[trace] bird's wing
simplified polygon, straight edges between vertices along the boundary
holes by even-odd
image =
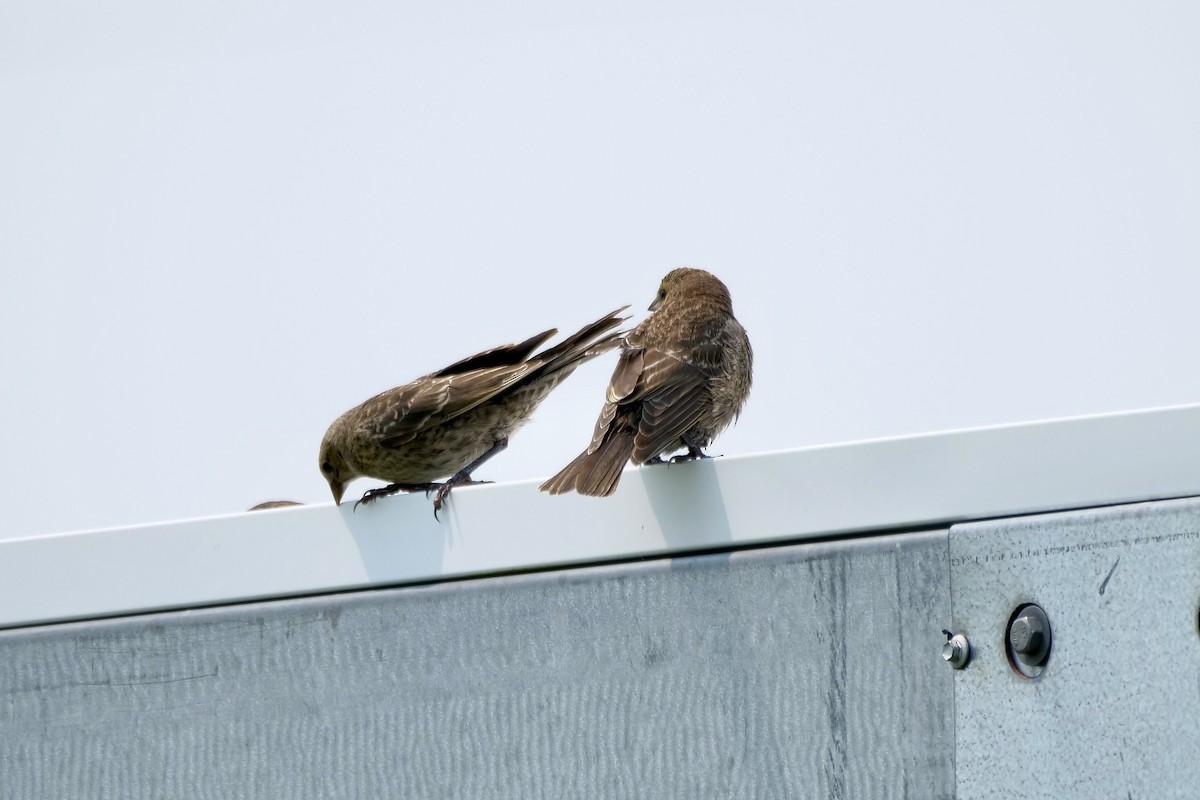
[[[658,350],[650,348],[645,351],[641,382],[635,395],[640,398],[641,415],[634,443],[633,461],[640,463],[679,447],[683,436],[702,422],[711,409],[713,401],[709,379],[726,368],[729,319],[714,317],[695,328],[690,342],[686,347],[666,347]]]
[[[629,398],[639,387],[644,369],[644,348],[623,350],[609,382],[606,392],[606,403],[617,404]]]
[[[451,375],[434,374],[417,380],[405,386],[394,389],[377,398],[382,401],[370,416],[374,435],[379,437],[383,446],[392,448],[404,446],[427,428],[444,423],[472,409],[495,396],[523,377],[532,366],[526,363],[478,369]]]
[[[385,447],[401,447],[410,442],[422,431],[453,419],[495,397],[539,369],[559,369],[616,345],[616,334],[603,335],[625,320],[618,316],[622,307],[580,330],[560,344],[532,357],[532,352],[557,332],[555,328],[538,334],[518,344],[493,348],[457,362],[443,369],[383,394],[377,408],[366,415],[372,422],[372,433],[381,439]]]
[[[467,372],[501,366],[516,365],[526,361],[535,349],[557,333],[557,329],[549,329],[517,344],[505,345],[487,350],[456,362],[435,373],[431,377],[441,377],[462,374]]]
[[[708,373],[695,364],[683,359],[677,353],[648,349],[642,355],[643,367],[638,387],[627,397],[626,402],[639,401],[641,412],[634,443],[633,459],[635,463],[642,463],[664,452],[678,448],[683,435],[700,421],[711,405],[711,395],[708,383]]]
[[[678,448],[681,437],[699,422],[711,402],[707,370],[690,361],[695,347],[686,352],[640,346],[640,338],[630,335],[627,339],[607,388],[605,402],[596,424],[588,452],[594,452],[600,448],[610,427],[619,415],[636,427],[633,457],[635,463],[642,463],[666,451]],[[702,366],[715,370],[721,357],[720,348],[704,348],[696,354]]]
[[[640,345],[630,347],[628,337],[622,350],[606,391],[605,401],[595,425],[592,439],[587,450],[588,453],[593,453],[600,447],[620,407],[637,389],[643,372],[644,350]]]

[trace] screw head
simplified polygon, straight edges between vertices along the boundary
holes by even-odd
[[[1010,622],[1007,637],[1012,657],[1028,667],[1037,667],[1043,665],[1049,653],[1051,641],[1051,633],[1048,618],[1038,605],[1030,604],[1020,608]]]
[[[1044,644],[1045,632],[1040,621],[1036,616],[1027,613],[1015,619],[1009,633],[1010,642],[1017,653],[1029,655],[1036,653],[1041,650]]]
[[[943,660],[955,669],[963,669],[970,660],[970,647],[969,642],[963,634],[955,634],[951,635],[947,631],[948,640],[943,644],[942,653]]]

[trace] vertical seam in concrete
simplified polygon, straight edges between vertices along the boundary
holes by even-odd
[[[957,767],[958,745],[958,719],[956,709],[956,696],[958,680],[956,675],[952,676],[949,703],[952,725],[951,769],[952,797],[958,797]],[[951,542],[957,526],[951,525],[946,531],[944,556],[946,567],[948,599],[947,597],[948,616],[947,625],[952,626],[955,618],[953,578],[954,573],[951,555]],[[966,635],[970,638],[969,631]]]

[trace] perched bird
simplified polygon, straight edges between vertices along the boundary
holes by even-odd
[[[622,332],[613,330],[628,318],[618,316],[627,305],[590,324],[558,344],[532,356],[533,351],[558,332],[554,328],[516,344],[493,348],[455,363],[443,369],[377,395],[340,416],[328,429],[320,446],[319,466],[337,504],[341,501],[347,483],[358,477],[371,477],[391,482],[388,486],[367,491],[355,506],[398,491],[437,491],[433,505],[435,517],[453,486],[477,483],[471,477],[473,471],[508,444],[508,437],[525,423],[548,393],[585,361],[617,346]],[[451,475],[443,484],[434,481]]]
[[[273,501],[266,501],[258,504],[250,508],[249,511],[263,510],[302,505],[302,503],[288,500],[275,500]]]
[[[637,465],[660,462],[663,455],[686,447],[687,453],[671,461],[708,458],[702,449],[737,418],[748,396],[752,378],[752,350],[746,331],[734,317],[728,288],[714,275],[700,269],[678,268],[666,274],[649,309],[654,313],[626,335],[590,445],[585,451],[539,488],[554,495],[573,490],[585,495],[606,496],[614,493],[627,460]]]

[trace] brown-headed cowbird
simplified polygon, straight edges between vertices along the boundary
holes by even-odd
[[[258,504],[250,508],[249,511],[264,510],[302,505],[302,503],[288,500],[275,500],[273,501],[266,501]]]
[[[573,490],[585,495],[606,496],[614,493],[627,460],[637,465],[658,462],[662,455],[685,447],[688,453],[671,460],[706,458],[703,449],[737,417],[748,396],[752,378],[752,349],[746,332],[733,315],[731,298],[726,286],[713,275],[700,269],[680,268],[667,273],[649,310],[654,313],[626,335],[591,442],[587,449],[539,488],[554,495]]]
[[[336,502],[340,503],[347,483],[360,476],[387,480],[391,485],[367,491],[358,502],[362,504],[398,491],[437,491],[433,505],[435,517],[453,486],[477,483],[470,477],[475,469],[508,444],[508,437],[527,421],[542,400],[583,362],[618,345],[621,332],[613,330],[628,318],[618,316],[627,305],[588,325],[558,344],[532,356],[533,351],[558,332],[554,328],[518,344],[502,346],[483,352],[371,398],[335,420],[323,436],[318,463]],[[452,476],[442,484],[434,482],[443,476]]]

